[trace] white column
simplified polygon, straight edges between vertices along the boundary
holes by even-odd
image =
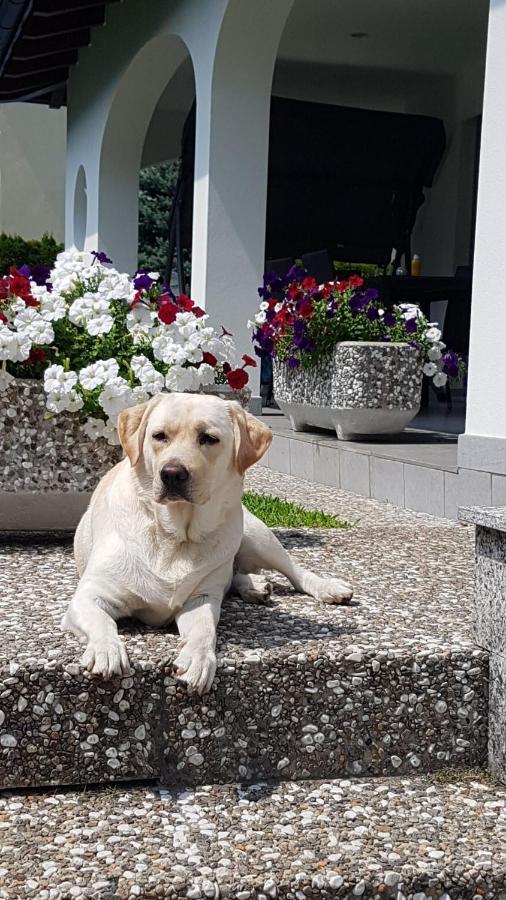
[[[503,0],[491,0],[490,6],[484,96],[473,283],[466,431],[459,439],[459,466],[493,473],[506,474],[506,308],[504,296],[506,277],[506,60],[504,52],[506,44],[506,5]]]
[[[264,269],[266,200],[270,102],[273,72],[280,36],[294,0],[255,0],[231,0],[225,13],[217,41],[214,59],[206,59],[193,52],[196,79],[197,111],[192,256],[192,296],[209,312],[214,323],[223,325],[232,332],[240,353],[251,352],[251,336],[245,325],[259,303],[257,291]]]

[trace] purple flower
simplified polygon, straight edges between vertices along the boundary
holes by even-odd
[[[387,334],[386,334],[382,336],[381,340],[384,342],[391,342],[392,340],[391,336]]]
[[[453,378],[457,378],[459,374],[459,359],[458,354],[453,351],[448,351],[442,356],[443,370],[449,377]]]
[[[31,278],[37,285],[42,286],[46,284],[50,275],[50,267],[42,265],[36,265],[31,267]]]
[[[290,356],[287,361],[290,368],[298,368],[300,365],[300,360],[294,356]]]
[[[102,251],[91,251],[92,256],[94,256],[95,260],[100,263],[105,264],[112,264],[112,260],[108,257],[106,253]]]
[[[27,265],[25,264],[18,269],[18,270],[20,274],[29,279],[31,276],[31,268]]]
[[[407,319],[404,324],[405,330],[407,334],[412,334],[416,333],[417,329],[417,321],[415,317],[411,319]]]
[[[387,327],[394,327],[396,324],[396,319],[392,312],[388,309],[385,313],[383,321],[384,321],[384,325]]]
[[[367,298],[368,302],[379,299],[379,292],[377,289],[368,287],[364,292],[364,296]]]
[[[379,318],[379,314],[378,309],[374,306],[369,306],[369,307],[366,311],[367,316],[370,321],[374,321],[378,319]]]
[[[137,290],[145,290],[149,291],[153,285],[154,281],[146,272],[138,272],[134,279],[134,288]]]
[[[349,303],[351,311],[353,316],[355,316],[366,307],[369,302],[368,298],[364,294],[360,293],[354,293],[350,299]]]
[[[413,340],[409,341],[409,346],[413,347],[413,348],[418,350],[419,349],[419,345],[417,341]]]

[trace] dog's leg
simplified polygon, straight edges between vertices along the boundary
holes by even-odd
[[[278,571],[288,579],[296,590],[309,595],[320,601],[331,604],[345,603],[351,599],[353,591],[349,583],[337,578],[322,578],[295,564],[276,537],[264,523],[245,510],[244,515],[244,533],[240,548],[235,561],[235,568],[238,573],[253,573],[263,569]]]
[[[130,667],[128,657],[124,644],[119,637],[115,618],[119,618],[122,612],[120,605],[104,596],[104,586],[86,578],[81,580],[65,614],[62,621],[62,627],[87,640],[87,646],[81,661],[86,670],[109,679],[115,675],[130,674]]]
[[[216,642],[216,630],[220,614],[222,597],[203,594],[193,597],[187,601],[176,617],[177,626],[183,642],[183,646],[174,662],[177,677],[187,684],[189,692],[202,694],[209,690],[214,679],[216,668],[215,646]]]
[[[249,574],[235,573],[232,581],[231,592],[238,595],[246,602],[261,604],[267,602],[272,593],[272,586],[269,581],[259,574]]]

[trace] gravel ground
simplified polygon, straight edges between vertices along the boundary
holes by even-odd
[[[139,788],[47,794],[3,794],[0,798],[2,846],[0,853],[0,898],[56,900],[71,898],[187,897],[191,899],[233,897],[239,900],[338,898],[395,898],[399,900],[470,900],[474,897],[502,900],[506,897],[506,789],[482,782],[476,774],[464,780],[433,784],[428,778],[292,782],[175,790]]]
[[[161,777],[168,782],[209,783],[282,776],[286,778],[326,777],[336,773],[360,775],[412,774],[455,764],[473,766],[484,760],[487,732],[488,656],[473,647],[471,628],[472,529],[418,515],[258,469],[250,475],[248,486],[319,506],[357,523],[353,528],[334,530],[284,530],[279,537],[300,563],[321,574],[341,574],[355,584],[355,601],[348,607],[328,607],[296,594],[280,576],[275,576],[273,602],[264,608],[227,598],[218,632],[218,671],[211,695],[191,699],[173,676],[171,666],[177,643],[176,633],[128,623],[120,627],[135,672],[132,677],[103,684],[83,673],[78,663],[82,648],[77,639],[60,632],[59,621],[77,581],[70,543],[9,543],[0,547],[0,752],[4,760],[0,783],[7,787]]]

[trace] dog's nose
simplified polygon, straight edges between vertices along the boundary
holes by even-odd
[[[189,479],[189,472],[183,464],[169,462],[162,467],[160,474],[161,480],[166,487],[177,490],[182,488]]]

